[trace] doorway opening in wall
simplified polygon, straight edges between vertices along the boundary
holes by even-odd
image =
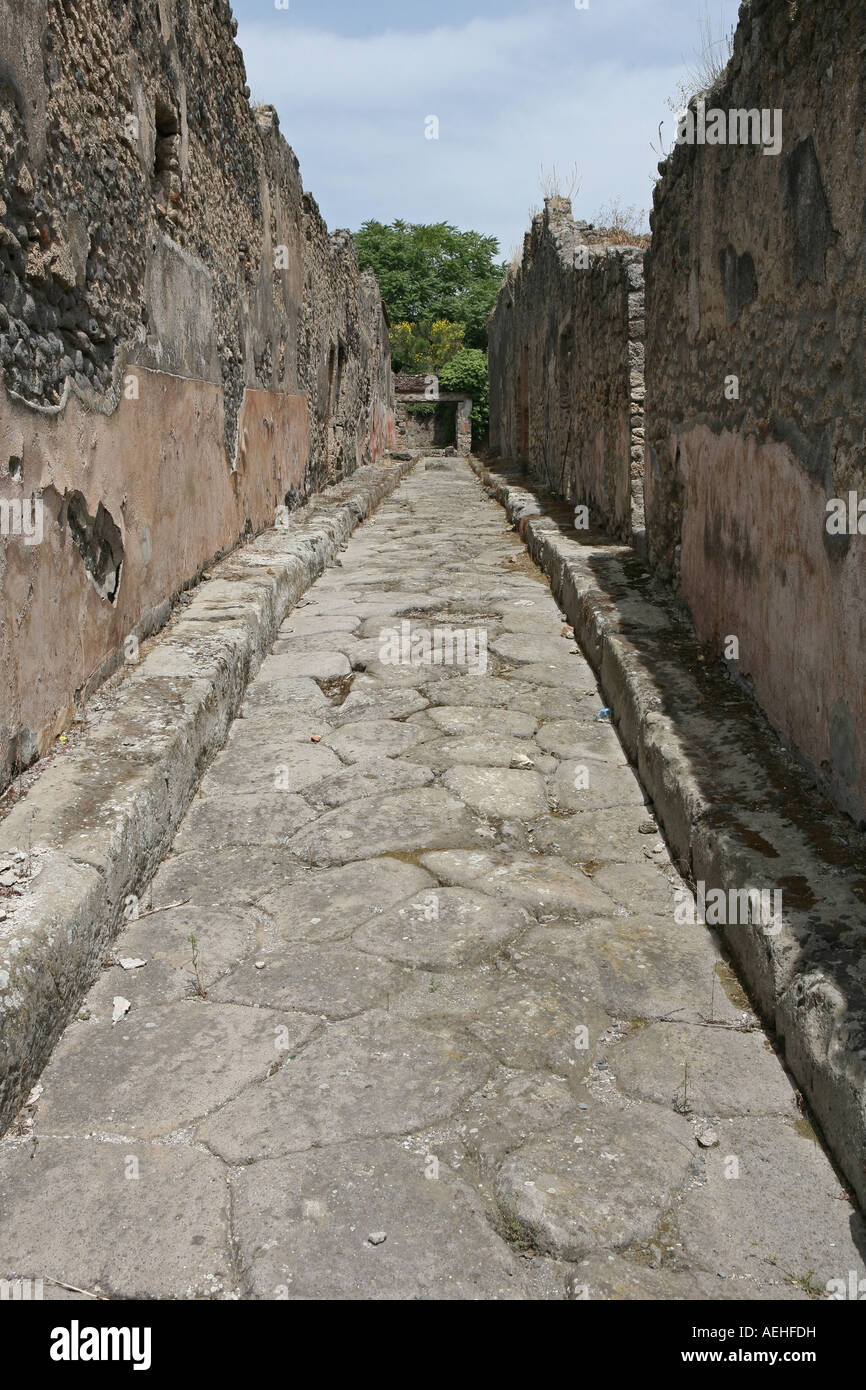
[[[335,345],[331,345],[329,352],[328,363],[328,396],[326,424],[330,421],[329,420],[333,405],[334,389],[334,380],[336,357],[336,349]]]
[[[342,338],[338,337],[337,343],[331,345],[328,360],[328,392],[325,419],[325,446],[329,465],[342,456],[344,439],[344,421],[340,420],[339,413],[343,376],[348,356],[348,347]]]
[[[574,339],[573,325],[569,325],[560,333],[556,367],[557,377],[557,392],[559,409],[563,416],[567,415],[570,406],[571,394],[571,373]]]
[[[454,452],[466,456],[471,452],[471,439],[473,399],[462,392],[437,391],[434,395],[430,385],[437,379],[423,374],[398,373],[394,376],[395,398],[395,428],[398,439],[410,449]]]
[[[336,368],[333,395],[333,412],[337,411],[339,407],[341,396],[343,375],[348,355],[348,350],[344,341],[339,338],[337,347]]]
[[[569,324],[560,332],[556,365],[557,402],[558,418],[557,424],[559,431],[565,431],[565,441],[561,463],[559,467],[558,492],[562,496],[572,497],[571,483],[568,476],[569,448],[571,440],[572,410],[572,381],[574,342],[574,326]]]
[[[171,97],[165,94],[156,95],[154,103],[154,115],[155,137],[152,182],[152,191],[158,214],[167,219],[168,225],[165,229],[174,237],[178,228],[184,226],[183,191],[180,167],[180,124],[177,107]]]
[[[519,451],[522,458],[528,460],[529,450],[529,373],[528,347],[523,347],[521,357],[521,362],[518,379],[518,433]]]
[[[410,443],[415,446],[428,445],[433,448],[448,448],[457,444],[457,403],[453,401],[425,402],[408,403],[405,408]]]
[[[180,129],[177,113],[171,101],[163,96],[157,96],[154,106],[155,141],[153,174],[155,181],[164,185],[168,175],[172,170],[172,162],[176,154],[176,142]]]

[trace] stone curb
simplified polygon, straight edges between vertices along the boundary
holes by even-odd
[[[0,826],[0,863],[6,863],[17,849],[31,866],[20,895],[0,899],[0,1051],[0,1135],[13,1121],[56,1042],[92,982],[123,919],[128,896],[142,891],[163,857],[209,763],[223,745],[247,687],[273,643],[285,615],[323,571],[354,530],[411,471],[414,460],[364,469],[312,498],[284,530],[270,530],[220,561],[158,636],[124,682],[117,707],[101,717],[76,746],[51,763]]]
[[[866,1206],[866,839],[819,792],[773,730],[744,686],[728,678],[720,661],[700,647],[692,627],[671,592],[654,579],[633,550],[595,533],[578,542],[569,508],[542,489],[533,492],[520,468],[471,460],[476,474],[505,510],[550,584],[599,680],[625,749],[638,771],[681,870],[694,883],[729,893],[750,888],[783,891],[781,921],[765,932],[760,924],[717,924],[755,1002],[783,1046],[785,1058],[851,1187]]]

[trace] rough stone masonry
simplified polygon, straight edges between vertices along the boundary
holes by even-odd
[[[569,199],[551,197],[525,237],[522,261],[508,274],[489,324],[490,360],[490,450],[493,455],[524,460],[538,482],[587,509],[587,526],[602,523],[616,537],[642,545],[644,526],[643,479],[644,455],[644,323],[643,252],[639,248],[610,244],[590,224],[573,220]]]
[[[866,574],[866,506],[852,528],[828,528],[828,502],[854,496],[866,505],[864,339],[866,166],[863,147],[866,107],[862,57],[866,36],[866,9],[860,0],[837,0],[829,5],[754,0],[743,8],[728,73],[706,99],[706,110],[780,112],[781,147],[766,154],[760,143],[680,144],[663,166],[654,194],[652,245],[647,257],[647,527],[653,567],[680,588],[702,638],[720,659],[731,635],[739,641],[730,672],[750,684],[776,728],[799,753],[836,805],[866,825],[866,636],[862,613]]]
[[[774,726],[839,809],[866,826],[866,642],[861,612],[866,573],[866,463],[864,459],[864,240],[866,91],[862,70],[866,12],[861,0],[818,5],[789,0],[749,0],[741,9],[730,65],[713,89],[691,103],[691,138],[673,146],[654,189],[644,295],[641,252],[594,245],[591,227],[573,221],[567,200],[550,199],[526,238],[522,263],[506,282],[490,324],[491,445],[503,458],[525,460],[534,476],[635,546],[682,598],[709,653],[754,693]]]
[[[287,617],[172,848],[41,1078],[40,1088],[0,1145],[0,1274],[43,1280],[45,1297],[320,1299],[806,1299],[862,1266],[863,1226],[799,1105],[797,1092],[744,996],[713,929],[676,923],[673,907],[684,887],[603,707],[592,670],[576,648],[547,582],[463,460],[422,461]],[[432,634],[485,633],[486,662],[428,662]],[[392,633],[406,623],[416,661],[393,660]]]
[[[386,322],[374,277],[360,274],[350,234],[329,235],[270,107],[251,108],[232,10],[226,0],[164,0],[144,5],[102,0],[0,0],[0,785],[49,747],[90,691],[122,661],[129,636],[142,638],[165,621],[172,600],[212,560],[320,487],[379,457],[394,428]],[[34,541],[33,508],[39,509],[39,542]]]

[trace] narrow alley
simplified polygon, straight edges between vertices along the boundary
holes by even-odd
[[[423,458],[288,615],[164,860],[43,1074],[29,1125],[10,1129],[0,1145],[0,1269],[11,1277],[46,1279],[45,1297],[320,1299],[803,1299],[862,1265],[863,1226],[802,1109],[799,1096],[710,928],[677,920],[684,887],[565,617],[506,517],[462,458]]]

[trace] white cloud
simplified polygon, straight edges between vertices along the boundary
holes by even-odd
[[[420,93],[477,96],[487,81],[518,73],[521,53],[544,46],[551,29],[549,17],[520,16],[494,21],[475,19],[458,28],[441,26],[420,34],[388,30],[372,37],[346,37],[322,30],[281,28],[279,24],[261,21],[242,26],[238,35],[252,83],[265,100],[265,91],[284,91],[292,106],[353,113],[371,106],[381,111],[397,111],[418,103]]]
[[[633,54],[640,16],[646,23],[646,0],[622,0],[615,13],[610,7],[594,7],[594,28],[587,24],[588,14],[564,7],[407,33],[390,29],[373,36],[351,37],[269,21],[242,24],[239,34],[254,98],[277,106],[284,134],[300,158],[305,185],[314,193],[330,225],[357,227],[364,218],[448,221],[498,236],[504,254],[524,236],[530,203],[541,203],[540,165],[567,170],[577,160],[583,180],[575,211],[591,217],[612,195],[644,208],[650,207],[658,122],[664,117],[670,131],[674,117],[664,106],[683,70],[678,63],[637,63]],[[424,139],[425,118],[433,113],[441,120],[439,141]]]

